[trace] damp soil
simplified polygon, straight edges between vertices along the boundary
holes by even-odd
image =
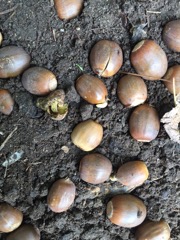
[[[180,18],[180,4],[178,0],[135,1],[131,0],[85,0],[83,12],[75,19],[68,21],[62,21],[57,17],[52,1],[48,0],[8,0],[1,0],[0,7],[0,25],[4,38],[2,46],[13,45],[22,46],[32,57],[31,65],[44,67],[50,69],[58,78],[58,88],[63,88],[66,93],[66,101],[69,105],[69,113],[63,121],[54,121],[35,107],[36,97],[26,92],[21,83],[21,76],[5,80],[0,79],[0,87],[9,89],[17,103],[10,117],[0,114],[0,144],[16,128],[15,132],[0,152],[0,202],[7,202],[23,211],[24,217],[24,223],[33,223],[41,230],[41,240],[123,240],[134,239],[134,229],[128,229],[119,227],[110,223],[106,216],[106,204],[113,195],[126,191],[126,189],[111,181],[95,186],[84,182],[79,178],[78,167],[80,159],[87,154],[72,144],[70,134],[77,123],[89,118],[98,120],[104,128],[104,135],[102,143],[94,151],[103,154],[112,161],[114,172],[124,162],[140,159],[146,163],[150,172],[150,178],[140,187],[131,192],[143,200],[148,210],[147,217],[153,220],[165,219],[172,229],[171,238],[177,240],[180,233],[178,226],[179,208],[179,170],[180,146],[169,139],[162,125],[158,137],[150,143],[140,143],[131,138],[128,128],[128,119],[133,109],[125,109],[118,99],[116,94],[117,82],[122,75],[119,71],[113,78],[103,79],[108,89],[110,101],[106,109],[98,109],[94,106],[88,104],[79,97],[74,87],[75,81],[82,73],[78,65],[82,67],[85,73],[93,74],[88,61],[89,51],[96,42],[101,39],[108,39],[113,40],[120,44],[123,50],[124,58],[122,71],[134,72],[129,60],[129,55],[134,45],[131,36],[131,28],[140,24],[146,24],[147,38],[156,40],[166,52],[170,66],[180,62],[180,53],[174,53],[165,46],[162,40],[162,27],[170,20]],[[72,207],[66,212],[58,214],[53,213],[47,206],[47,196],[48,190],[54,181],[68,176],[77,186],[76,198]],[[157,108],[160,117],[174,106],[173,97],[166,89],[161,81],[146,81],[148,88],[148,98],[147,102]],[[2,163],[18,150],[25,152],[21,159],[7,168],[2,167]],[[5,239],[6,235],[0,234],[1,239]],[[70,152],[65,153],[67,148],[62,147],[67,146]],[[150,13],[146,11],[154,11],[158,13]],[[4,11],[14,9],[5,13]]]

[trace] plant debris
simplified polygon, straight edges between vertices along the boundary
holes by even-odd
[[[176,107],[175,107],[170,111],[168,112],[162,117],[161,122],[165,124],[164,125],[165,130],[169,136],[171,140],[180,144],[180,95],[179,93],[176,97]]]

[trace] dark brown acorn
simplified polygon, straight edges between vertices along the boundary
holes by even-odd
[[[121,47],[115,42],[114,41],[106,40],[101,40],[95,44],[90,53],[90,64],[94,73],[98,74],[98,75],[106,78],[110,77],[114,75],[118,72],[122,65],[123,61],[123,56]]]
[[[14,101],[9,91],[5,89],[0,89],[0,112],[1,112],[6,115],[10,115],[13,109],[14,103]]]
[[[130,58],[131,58],[131,62],[133,66],[138,74],[142,75],[142,77],[148,80],[158,80],[162,78],[166,72],[167,70],[168,64],[166,55],[162,48],[154,41],[152,40],[143,40],[137,44],[132,51]]]
[[[133,107],[141,104],[145,102],[147,98],[147,88],[145,83],[142,78],[136,76],[126,75],[119,80],[118,85],[117,92],[119,100],[120,100],[125,107]]]
[[[168,224],[163,220],[157,221],[146,220],[145,222],[144,222],[139,226],[138,227],[135,234],[136,240],[146,240],[144,239],[153,240],[170,240],[170,228]]]
[[[170,93],[177,95],[180,93],[180,65],[177,65],[170,67],[167,72],[165,76],[164,77],[165,80],[168,80],[166,81],[164,81],[165,86],[166,86]]]
[[[0,49],[0,78],[6,78],[15,77],[22,73],[25,69],[29,66],[31,58],[30,58],[29,54],[27,54],[23,48],[15,46],[7,46]]]
[[[16,209],[10,205],[6,203],[1,203],[0,206],[0,232],[8,233],[13,231],[21,225],[23,219],[23,215],[22,212],[17,209]]]
[[[76,188],[73,182],[68,178],[64,179],[60,179],[55,182],[50,189],[49,193],[48,194],[47,202],[50,209],[54,212],[58,213],[63,212],[69,209],[72,204],[73,204],[75,197]]]
[[[136,197],[129,194],[123,194],[121,195],[117,195],[112,198],[108,203],[106,213],[107,211],[107,215],[111,222],[119,226],[129,228],[135,227],[141,224],[144,220],[146,216],[146,208],[144,204],[141,200]]]
[[[163,40],[165,44],[166,44],[168,48],[176,52],[180,52],[180,19],[176,20],[174,20],[167,23],[164,28],[163,31]]]
[[[132,137],[138,141],[143,142],[149,142],[153,140],[157,137],[160,127],[160,123],[157,111],[152,107],[147,104],[143,104],[143,105],[138,106],[133,112],[130,117],[129,126],[129,130]]]
[[[68,20],[73,18],[79,15],[82,10],[83,6],[83,0],[65,0],[67,1],[61,0],[54,0],[55,7],[58,15],[60,19]]]
[[[57,81],[55,76],[50,70],[40,67],[31,67],[24,72],[22,76],[22,82],[23,86],[26,90],[32,94],[37,95],[45,95],[56,89],[57,85]]]
[[[96,77],[85,74],[84,74],[78,78],[76,82],[76,87],[77,91],[82,98],[88,102],[92,104],[96,104],[98,108],[99,107],[101,108],[107,106],[107,98],[108,94],[107,89],[103,81]]]
[[[39,229],[38,229],[34,226],[30,224],[25,224],[21,225],[18,229],[11,233],[7,236],[6,240],[40,240],[40,233]]]
[[[115,179],[121,183],[122,185],[134,188],[143,184],[147,179],[149,175],[149,173],[147,167],[145,163],[141,161],[134,161],[125,163],[121,166],[120,166],[115,176]]]
[[[93,184],[97,184],[102,183],[108,180],[110,175],[112,171],[112,165],[109,159],[100,154],[96,153],[92,153],[83,157],[80,162],[79,170],[80,174],[80,178],[84,181]]]

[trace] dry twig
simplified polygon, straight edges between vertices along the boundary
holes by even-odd
[[[17,127],[15,127],[15,129],[11,132],[0,146],[0,151],[3,149],[5,145],[10,139],[13,135],[14,133],[17,129]]]
[[[1,12],[0,11],[0,15],[8,14],[8,13],[12,12],[17,9],[17,8],[19,4],[18,4],[13,7],[9,9],[5,10]]]

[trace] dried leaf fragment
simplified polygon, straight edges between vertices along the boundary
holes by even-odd
[[[180,144],[180,111],[180,93],[176,98],[176,103],[177,105],[172,110],[168,112],[162,117],[161,122],[164,123],[164,127],[171,140]]]

